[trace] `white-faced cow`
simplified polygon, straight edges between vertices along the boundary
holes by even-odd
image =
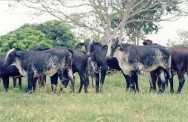
[[[28,80],[28,86],[26,92],[33,90],[31,89],[35,90],[36,83],[34,79],[35,78],[39,76],[41,74],[43,74],[51,77],[51,83],[57,85],[55,80],[57,80],[57,76],[59,76],[60,80],[63,81],[64,75],[67,71],[67,73],[71,80],[72,86],[72,90],[74,93],[74,77],[72,71],[72,51],[70,50],[58,47],[57,48],[53,48],[48,50],[40,51],[33,51],[35,50],[27,51],[23,52],[12,49],[6,53],[5,64],[7,66],[11,65],[15,65],[18,69],[21,75],[26,76],[27,76]]]
[[[84,45],[86,49],[87,54],[91,59],[94,64],[95,64],[95,68],[93,69],[101,69],[100,70],[101,74],[100,81],[100,92],[104,91],[103,90],[103,86],[105,78],[106,73],[108,69],[114,69],[118,70],[122,71],[121,70],[118,63],[117,59],[115,58],[108,60],[104,57],[106,57],[107,49],[107,45],[102,45],[101,43],[97,42],[93,42],[89,39],[88,39],[83,42],[85,43],[79,43],[79,46],[83,46]],[[99,92],[99,72],[96,70],[95,71],[94,75],[95,73],[96,83],[96,92]],[[129,76],[123,74],[127,82],[127,88],[126,88],[128,91],[129,87],[129,78],[130,80]],[[137,75],[133,78],[135,78],[135,83],[137,87],[136,87],[139,92],[138,86],[137,83],[138,85]]]
[[[165,47],[157,45],[143,46],[138,46],[126,43],[118,44],[118,39],[113,39],[113,41],[109,42],[108,47],[107,58],[112,58],[113,56],[116,57],[120,66],[120,67],[124,73],[124,74],[132,76],[130,81],[131,85],[131,89],[134,90],[134,85],[132,73],[135,72],[143,71],[146,72],[150,72],[155,70],[160,67],[161,68],[163,68],[170,80],[170,84],[171,88],[170,91],[173,92],[172,82],[171,67],[171,56],[169,50],[168,51]],[[165,82],[164,74],[159,76],[162,80],[162,86],[160,91],[163,92],[165,89]]]

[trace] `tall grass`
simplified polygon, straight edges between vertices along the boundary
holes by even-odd
[[[152,121],[171,121],[175,122],[188,121],[188,94],[187,85],[186,81],[183,88],[182,93],[178,95],[169,93],[169,87],[163,94],[153,93],[148,93],[149,85],[148,78],[145,76],[139,76],[139,82],[140,92],[135,94],[131,93],[125,91],[125,83],[124,79],[122,75],[117,73],[118,74],[107,76],[105,81],[104,88],[104,92],[96,94],[95,89],[90,86],[89,89],[89,93],[85,94],[86,93],[69,93],[70,87],[64,90],[65,92],[60,94],[58,93],[50,93],[50,83],[49,81],[44,89],[37,89],[37,91],[31,94],[26,94],[25,89],[27,85],[25,78],[23,84],[23,89],[16,88],[14,89],[10,85],[10,90],[6,93],[1,83],[0,90],[0,121],[3,122],[13,121],[14,122],[28,122],[32,121],[43,122],[56,122],[60,121],[77,122],[79,121],[84,122],[92,121],[90,122],[104,122],[108,121],[117,122],[125,122],[129,121],[133,122]],[[174,82],[175,82],[175,88],[177,91],[178,82],[177,77]],[[79,82],[77,79],[76,84],[77,91],[79,86]]]

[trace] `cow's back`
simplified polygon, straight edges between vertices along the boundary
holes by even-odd
[[[171,54],[172,58],[172,68],[176,70],[177,72],[177,70],[188,71],[188,47],[183,46],[180,46],[171,48],[170,49]]]
[[[85,70],[86,66],[87,68],[87,63],[88,59],[86,53],[84,51],[80,50],[75,50],[73,51],[72,62],[72,66],[73,72],[78,72],[80,70]]]

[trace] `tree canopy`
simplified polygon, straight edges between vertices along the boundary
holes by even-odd
[[[44,0],[18,0],[18,4],[19,3],[29,8],[37,10],[35,14],[40,15],[45,13],[49,13],[53,16],[72,24],[75,27],[84,28],[86,31],[90,30],[90,32],[99,33],[104,36],[106,40],[110,41],[116,36],[118,36],[120,41],[122,40],[122,37],[125,32],[125,27],[132,28],[129,30],[136,29],[142,27],[142,30],[145,29],[147,30],[145,32],[151,31],[144,27],[148,26],[153,27],[154,30],[157,30],[156,25],[154,22],[165,21],[179,18],[184,13],[180,6],[183,3],[188,1],[186,0],[86,0],[73,3],[75,1],[61,0],[56,0],[52,1]],[[113,27],[113,16],[114,14],[118,17],[119,21],[115,27]],[[87,7],[88,8],[86,12],[80,12],[78,9],[83,7]],[[66,11],[75,11],[71,13]],[[129,27],[128,24],[133,24]],[[138,24],[135,27],[134,24]],[[139,22],[141,22],[141,27]]]
[[[61,46],[70,48],[74,48],[75,46],[78,42],[76,39],[75,35],[71,32],[71,30],[68,25],[61,21],[56,20],[52,20],[41,24],[26,24],[15,30],[5,35],[1,36],[0,37],[0,51],[3,52],[7,52],[9,49],[14,48],[18,49],[19,50],[29,50],[39,45],[50,48],[56,46]]]

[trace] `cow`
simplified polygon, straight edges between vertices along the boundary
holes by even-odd
[[[106,57],[107,49],[107,45],[102,45],[101,43],[97,42],[93,42],[89,39],[88,39],[83,42],[85,43],[80,43],[77,45],[81,46],[85,46],[86,51],[88,56],[90,57],[92,61],[95,65],[98,68],[94,68],[94,69],[100,69],[101,74],[100,81],[100,92],[104,91],[103,90],[103,86],[105,78],[106,73],[108,69],[114,69],[118,70],[122,71],[121,70],[118,63],[116,58],[114,58],[110,60],[106,61],[108,60],[104,57]],[[99,90],[99,72],[96,70],[95,71],[94,75],[95,73],[96,83],[96,91],[98,94]],[[130,89],[129,88],[129,78],[128,76],[123,74],[127,82],[127,85],[126,90]],[[137,90],[139,91],[138,84],[137,86],[138,82],[137,84],[138,81],[136,77],[137,75],[135,77],[135,82]]]
[[[58,76],[62,82],[64,78],[64,74],[67,73],[71,80],[72,88],[72,92],[74,92],[74,77],[72,71],[72,50],[65,49],[63,48],[57,47],[48,50],[40,51],[36,51],[32,50],[28,51],[18,51],[15,49],[14,48],[8,51],[5,58],[5,63],[4,61],[5,66],[14,65],[17,67],[21,75],[26,76],[28,79],[28,86],[26,90],[26,92],[35,91],[36,84],[36,80],[35,80],[40,74],[44,74],[45,75],[50,76],[51,80],[52,87],[52,91],[54,90],[52,86],[57,85],[57,78]],[[61,89],[62,89],[64,84],[62,84]]]
[[[6,91],[8,91],[9,85],[9,77],[12,77],[13,81],[13,86],[15,89],[16,85],[16,81],[18,78],[20,90],[22,87],[22,82],[21,84],[22,80],[22,77],[17,68],[16,67],[11,65],[11,66],[6,67],[3,65],[5,58],[5,56],[0,55],[0,77],[2,78],[4,87]]]
[[[78,91],[78,93],[80,93],[82,89],[82,88],[84,84],[84,90],[86,94],[88,92],[87,88],[89,83],[88,73],[87,69],[88,71],[88,58],[85,52],[81,50],[73,50],[72,63],[72,67],[73,73],[76,73],[77,72],[80,78],[80,87]],[[66,80],[64,84],[66,84],[67,87],[69,80],[69,78],[66,78]]]
[[[162,46],[157,45],[141,46],[134,45],[126,43],[124,43],[118,44],[118,39],[114,39],[108,43],[107,59],[108,58],[116,57],[116,58],[118,61],[119,65],[122,70],[124,74],[129,75],[130,77],[131,90],[135,91],[134,81],[133,80],[134,78],[133,73],[140,72],[140,71],[149,72],[156,70],[158,68],[163,68],[163,69],[168,76],[170,81],[170,92],[173,93],[173,86],[171,70],[171,56],[169,50]],[[161,77],[161,84],[160,92],[164,92],[165,88],[165,82],[164,74],[160,74],[159,77],[160,79]]]
[[[152,91],[156,91],[156,82],[158,78],[158,83],[157,81],[159,89],[161,85],[161,82],[159,77],[158,77],[161,73],[165,74],[162,68],[159,68],[151,72],[150,73],[150,93]],[[153,41],[149,39],[145,39],[147,40],[144,40],[142,44],[145,45],[158,45],[160,44],[154,43],[153,42]],[[168,79],[166,75],[165,76],[165,80],[166,88],[168,85]]]
[[[172,59],[172,71],[174,76],[176,72],[179,80],[179,84],[178,89],[176,93],[179,94],[181,91],[184,84],[185,80],[184,74],[187,73],[188,73],[188,47],[184,46],[176,46],[178,47],[173,47],[169,49],[171,53]]]
[[[88,92],[87,88],[89,83],[88,72],[87,74],[88,64],[88,58],[85,52],[81,50],[73,50],[72,61],[72,67],[73,73],[79,72],[78,73],[78,74],[80,78],[80,87],[78,91],[78,93],[80,93],[82,89],[82,88],[84,84],[84,90],[86,94]],[[69,76],[65,74],[66,79],[65,77],[63,82],[62,80],[62,82],[67,88],[68,83],[70,79],[70,78],[67,77]],[[39,46],[37,47],[33,50],[40,51],[48,50],[50,48],[46,48],[42,46]],[[68,49],[69,48],[63,47],[59,47],[62,48]]]

